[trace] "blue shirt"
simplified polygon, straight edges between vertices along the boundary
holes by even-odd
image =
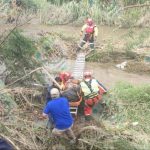
[[[73,120],[72,116],[70,112],[69,105],[69,103],[67,99],[63,97],[59,97],[59,98],[54,99],[48,102],[46,106],[45,107],[43,112],[48,115],[50,114],[54,122],[55,126],[55,128],[62,130],[65,129],[69,128],[73,124]]]
[[[13,150],[14,149],[12,145],[9,144],[6,140],[2,139],[0,139],[0,150]]]

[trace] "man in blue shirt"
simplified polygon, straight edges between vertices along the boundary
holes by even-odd
[[[70,112],[69,103],[67,99],[63,97],[60,97],[60,93],[58,89],[56,88],[52,88],[50,92],[52,99],[52,100],[48,102],[43,111],[43,117],[46,117],[50,115],[50,117],[52,117],[54,124],[54,129],[52,131],[52,135],[56,136],[60,136],[65,133],[70,139],[75,141],[76,138],[71,128],[73,125],[73,120],[72,116]]]

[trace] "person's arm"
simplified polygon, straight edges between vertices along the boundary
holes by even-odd
[[[106,87],[101,83],[97,80],[96,80],[99,86],[100,87],[104,89],[102,90],[106,93],[108,91]]]
[[[82,36],[84,32],[87,27],[86,23],[84,26],[83,24],[80,34]]]
[[[43,119],[45,119],[49,116],[43,112],[42,115]]]
[[[47,118],[49,113],[50,113],[50,108],[51,106],[49,102],[45,107],[42,114],[43,118],[46,119]]]
[[[94,37],[97,38],[98,34],[98,29],[96,25],[94,28]]]

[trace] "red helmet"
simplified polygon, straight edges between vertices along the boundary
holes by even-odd
[[[91,78],[92,76],[92,72],[90,71],[85,71],[84,74],[84,78]]]
[[[71,73],[67,72],[61,72],[59,75],[63,82],[64,82],[68,81],[71,77]]]
[[[92,26],[93,24],[93,20],[90,18],[88,18],[87,21],[87,25]]]

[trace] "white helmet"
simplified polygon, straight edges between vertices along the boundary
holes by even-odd
[[[92,76],[92,72],[90,71],[85,71],[84,74],[84,78],[91,78]]]
[[[60,97],[60,93],[58,89],[56,88],[52,88],[50,92],[52,98],[56,98]]]

